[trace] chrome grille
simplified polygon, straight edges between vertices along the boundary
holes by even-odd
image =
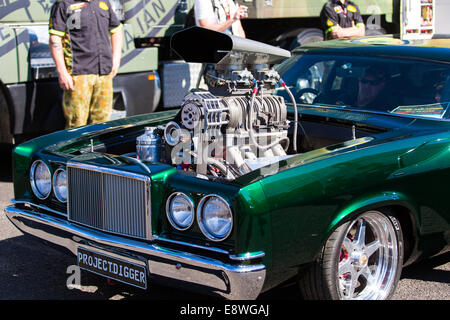
[[[93,228],[117,234],[144,239],[151,239],[150,210],[150,178],[148,177],[100,167],[77,163],[68,163],[67,171],[68,185],[68,220]]]

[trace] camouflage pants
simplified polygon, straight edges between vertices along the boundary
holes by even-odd
[[[109,120],[112,109],[113,97],[112,78],[108,75],[100,75],[91,74],[87,75],[73,75],[74,90],[65,90],[63,97],[63,112],[66,119],[66,129]]]

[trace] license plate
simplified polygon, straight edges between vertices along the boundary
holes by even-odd
[[[77,255],[77,261],[80,268],[130,285],[143,289],[147,289],[147,272],[146,267],[115,258],[95,252],[87,250],[83,248],[78,248]]]

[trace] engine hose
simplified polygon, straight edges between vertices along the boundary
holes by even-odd
[[[253,90],[250,106],[249,115],[249,135],[252,142],[257,148],[264,151],[271,148],[276,145],[280,143],[281,141],[289,139],[287,138],[289,137],[284,137],[279,139],[275,141],[269,145],[265,146],[261,146],[256,140],[253,130],[253,120],[252,122],[253,116],[253,110],[255,98],[258,90],[257,89],[257,85],[255,80],[255,87]]]
[[[207,160],[207,164],[211,166],[214,166],[220,170],[223,175],[232,179],[236,178],[236,176],[229,170],[227,170],[227,166],[221,162],[217,160],[209,158]]]
[[[285,82],[281,79],[280,80],[281,85],[285,88],[289,95],[294,107],[294,118],[295,126],[294,124],[293,143],[293,150],[296,154],[297,150],[297,140],[298,122],[298,118],[297,107],[295,99],[293,95],[288,87]]]

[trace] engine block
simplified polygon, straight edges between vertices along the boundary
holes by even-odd
[[[288,145],[287,130],[289,126],[286,108],[283,97],[269,94],[257,94],[248,87],[247,92],[240,90],[225,96],[216,96],[208,91],[193,91],[186,96],[176,121],[168,124],[165,129],[165,139],[172,147],[170,151],[172,163],[190,160],[195,166],[195,170],[199,173],[215,173],[232,178],[251,171],[245,161],[263,157],[286,156],[285,149]],[[186,152],[193,157],[187,156]]]
[[[280,82],[280,76],[270,66],[291,55],[288,51],[261,43],[202,28],[194,27],[174,34],[171,41],[171,47],[184,61],[202,63],[207,71],[204,75],[208,90],[194,90],[187,94],[175,119],[165,126],[163,138],[165,147],[166,161],[182,169],[205,175],[210,175],[232,179],[252,171],[255,167],[251,162],[262,159],[274,162],[280,157],[286,157],[286,151],[289,145],[287,111],[284,97],[273,95],[275,88]]]

